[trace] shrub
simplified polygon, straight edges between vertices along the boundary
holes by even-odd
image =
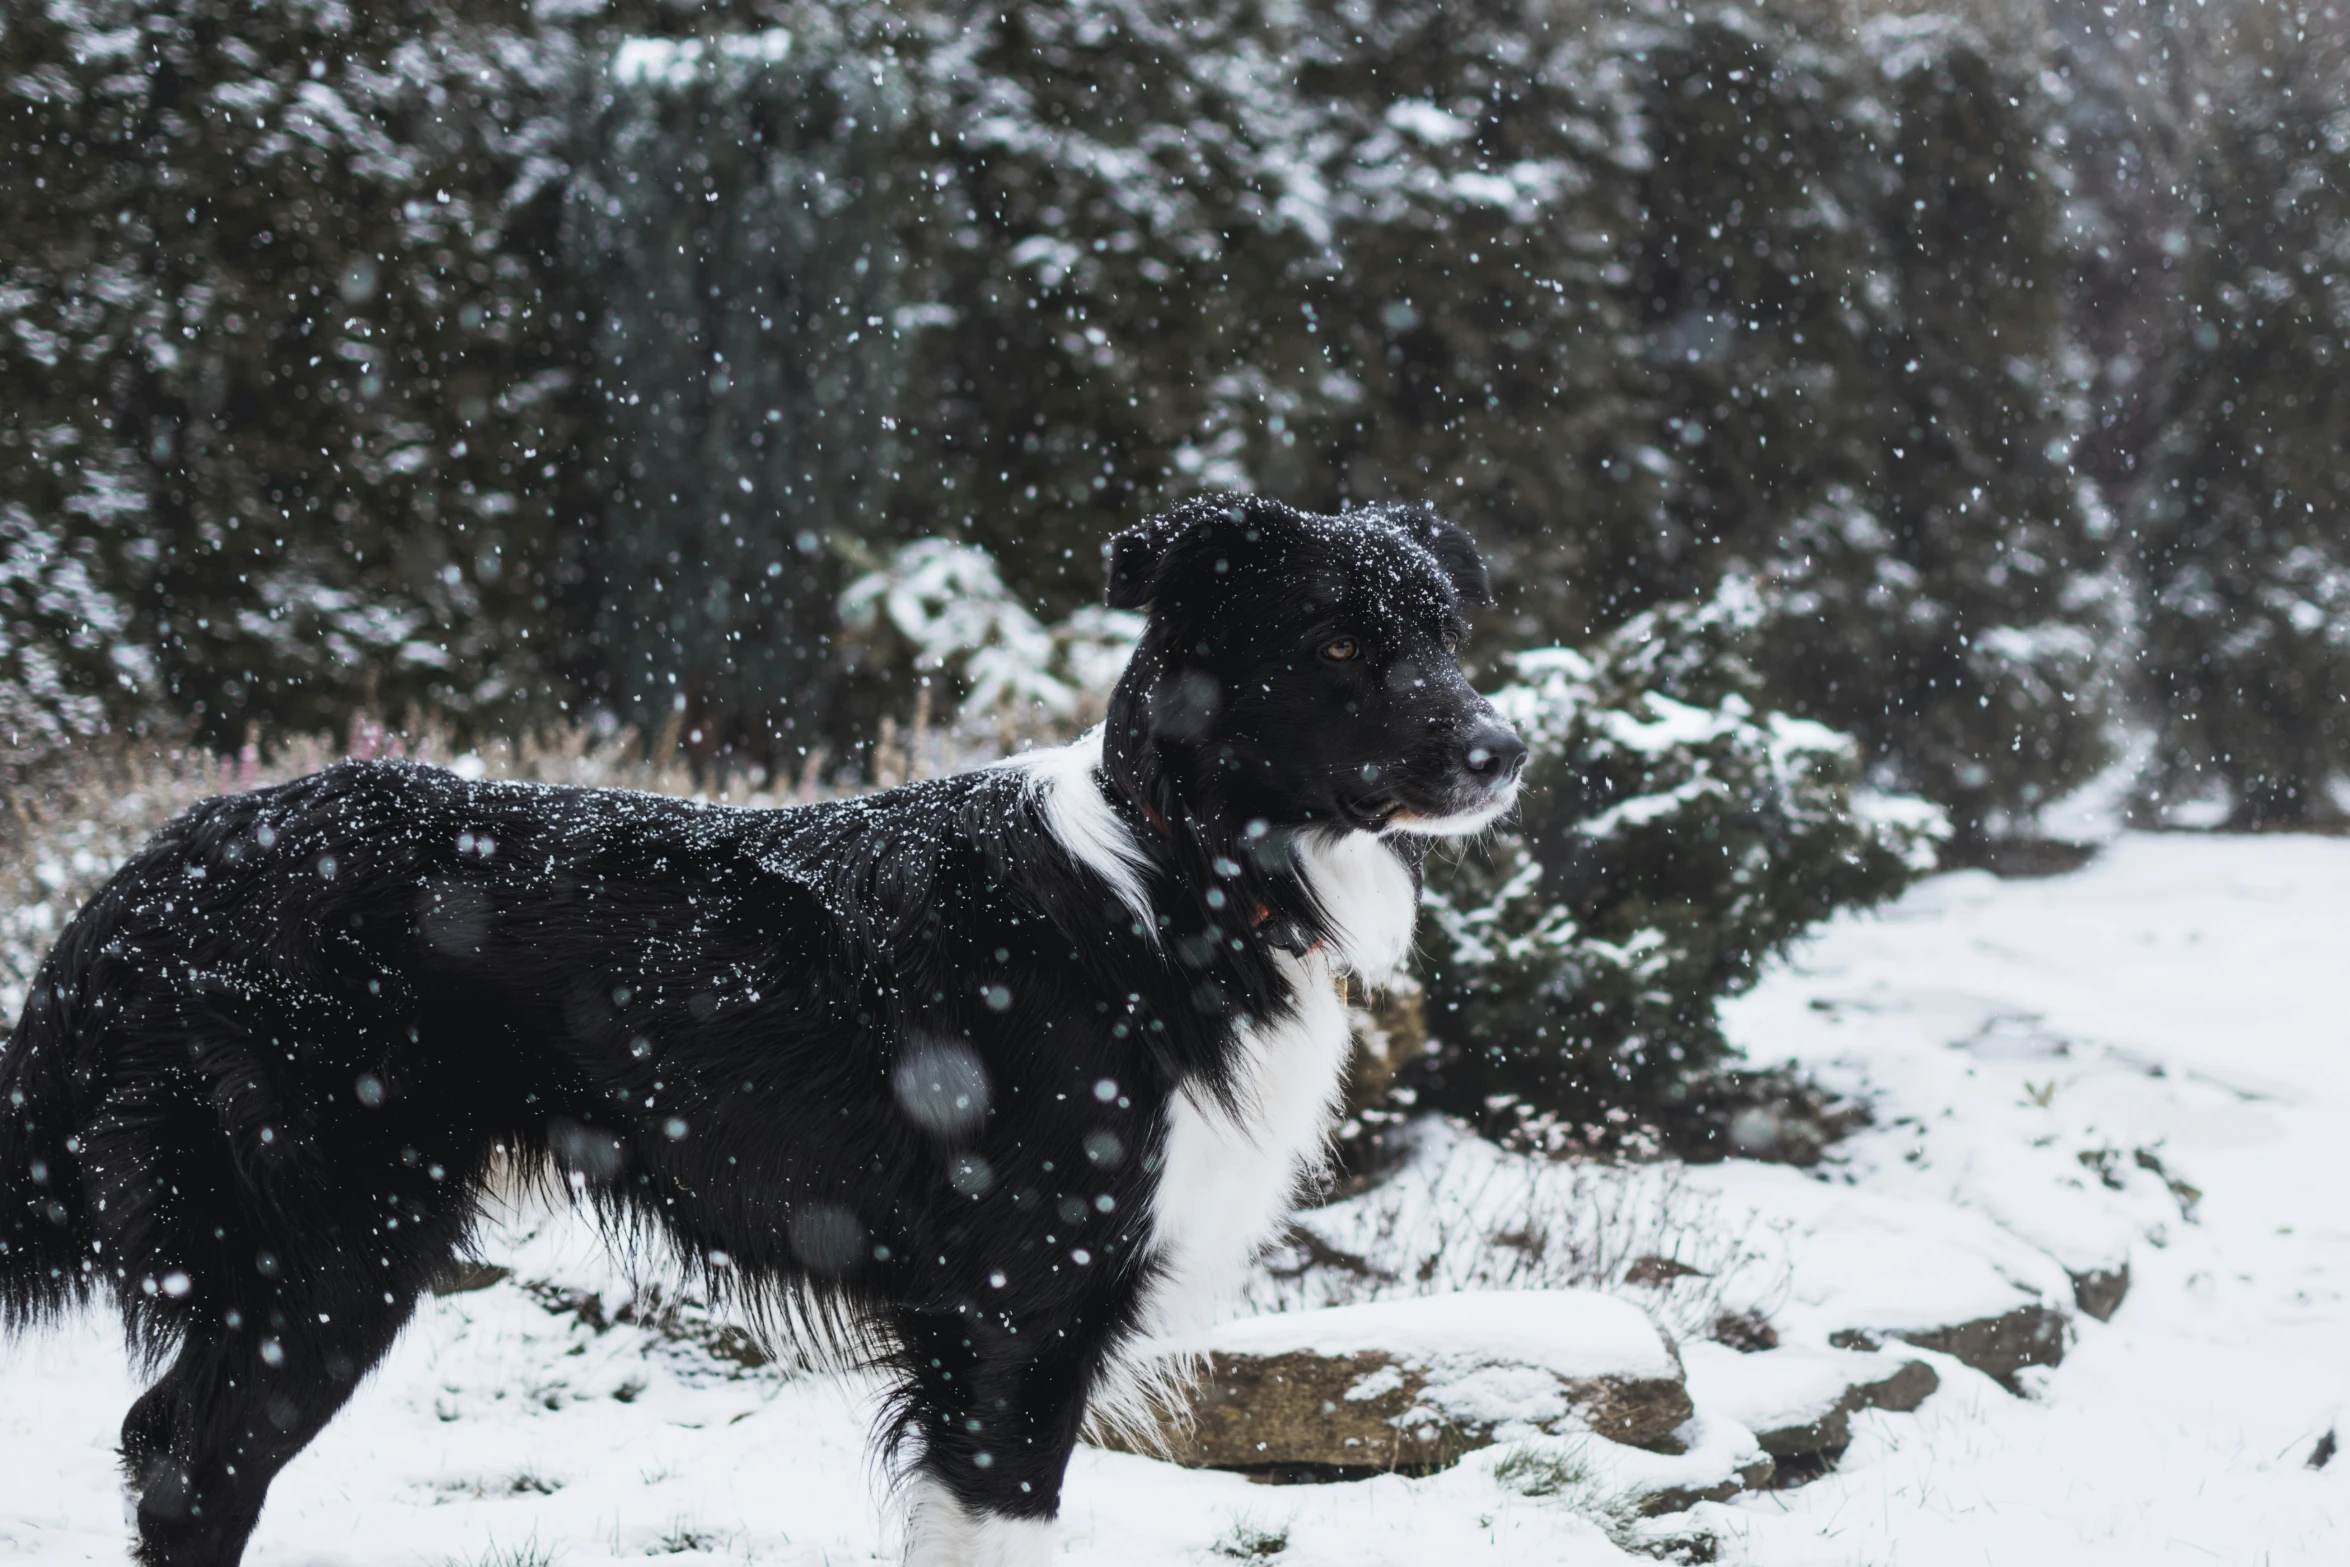
[[[1056,737],[1098,721],[1146,623],[1140,614],[1087,604],[1056,623],[1042,623],[1008,592],[992,554],[976,546],[935,538],[914,541],[850,584],[839,602],[844,629],[865,644],[899,643],[877,656],[906,663],[925,676],[944,671],[962,688],[956,716],[962,722],[1006,721],[1023,737]]]
[[[1545,1144],[1621,1143],[1629,1133],[1670,1119],[1680,1098],[1727,1055],[1716,1003],[1753,985],[1764,961],[1839,908],[1882,901],[1932,866],[1946,819],[1925,801],[1875,794],[1862,785],[1860,752],[1850,737],[1766,706],[1752,657],[1766,606],[1750,584],[1731,578],[1711,599],[1648,610],[1587,651],[1551,648],[1518,655],[1495,704],[1522,730],[1532,751],[1521,819],[1461,856],[1430,861],[1423,933],[1431,1052],[1405,1078],[1421,1105],[1473,1117],[1486,1131]]]

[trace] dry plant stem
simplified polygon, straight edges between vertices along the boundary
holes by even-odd
[[[1678,1338],[1707,1338],[1722,1317],[1758,1312],[1765,1318],[1784,1300],[1789,1276],[1783,1245],[1722,1213],[1714,1196],[1691,1185],[1680,1165],[1571,1163],[1499,1156],[1480,1170],[1478,1157],[1416,1162],[1365,1195],[1303,1217],[1292,1236],[1266,1259],[1250,1287],[1250,1305],[1261,1311],[1294,1310],[1471,1289],[1598,1288],[1628,1294],[1648,1305]]]

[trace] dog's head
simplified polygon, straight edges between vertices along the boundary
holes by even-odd
[[[1148,627],[1111,704],[1106,745],[1111,771],[1132,786],[1152,780],[1189,795],[1211,794],[1224,811],[1279,827],[1323,825],[1426,835],[1469,834],[1491,822],[1512,804],[1527,748],[1464,677],[1456,652],[1466,628],[1461,606],[1492,602],[1486,571],[1467,533],[1425,510],[1394,505],[1316,516],[1252,496],[1196,500],[1116,536],[1108,547],[1111,605],[1151,610]]]

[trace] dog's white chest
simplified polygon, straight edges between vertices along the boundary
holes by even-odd
[[[1350,1023],[1337,986],[1341,970],[1381,980],[1397,969],[1407,951],[1417,896],[1409,872],[1375,839],[1359,835],[1308,852],[1309,873],[1336,926],[1335,951],[1276,957],[1295,997],[1292,1014],[1275,1024],[1242,1032],[1233,1106],[1196,1091],[1178,1095],[1171,1107],[1153,1216],[1152,1248],[1162,1276],[1147,1305],[1147,1329],[1158,1336],[1177,1335],[1214,1321],[1233,1301],[1257,1252],[1275,1238],[1308,1177],[1320,1169],[1338,1107],[1351,1043]]]
[[[1296,1015],[1281,1024],[1244,1033],[1233,1108],[1196,1091],[1177,1095],[1170,1108],[1163,1163],[1154,1203],[1151,1245],[1162,1274],[1148,1303],[1148,1330],[1158,1336],[1173,1336],[1209,1324],[1229,1305],[1257,1251],[1271,1239],[1294,1204],[1302,1181],[1318,1166],[1338,1102],[1350,1041],[1347,1021],[1328,962],[1316,953],[1302,960],[1284,958],[1299,994]]]

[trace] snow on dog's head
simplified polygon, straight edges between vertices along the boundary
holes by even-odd
[[[1465,603],[1492,603],[1487,574],[1472,540],[1458,527],[1419,507],[1387,506],[1316,516],[1255,496],[1195,500],[1114,537],[1108,549],[1112,606],[1152,609],[1151,621],[1111,702],[1106,740],[1113,771],[1169,770],[1185,793],[1215,795],[1226,811],[1277,827],[1319,826],[1428,835],[1474,833],[1507,810],[1515,797],[1526,746],[1467,681],[1457,660]]]

